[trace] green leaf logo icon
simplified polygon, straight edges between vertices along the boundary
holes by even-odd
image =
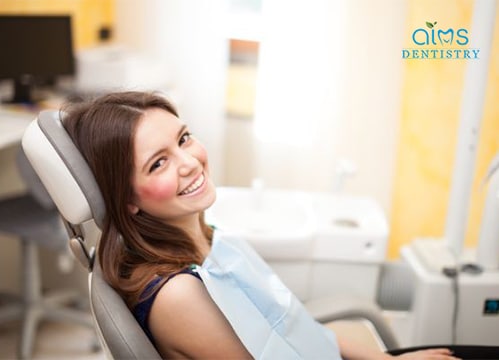
[[[426,26],[431,29],[437,24],[437,22],[433,22],[433,23],[426,21]]]

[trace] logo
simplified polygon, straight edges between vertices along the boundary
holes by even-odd
[[[422,27],[415,29],[410,36],[415,47],[402,49],[402,59],[419,59],[423,60],[442,59],[448,59],[471,60],[479,59],[480,50],[467,48],[470,41],[470,35],[468,30],[464,28],[449,28],[445,30],[436,28],[437,22],[430,22],[426,21],[426,28]]]

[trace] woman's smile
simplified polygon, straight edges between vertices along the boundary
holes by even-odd
[[[196,191],[200,189],[202,190],[202,187],[205,183],[205,178],[204,173],[201,173],[199,177],[184,190],[179,193],[180,196],[193,195],[194,195],[200,191]]]

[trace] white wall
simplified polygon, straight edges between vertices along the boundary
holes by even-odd
[[[345,18],[341,30],[343,47],[336,44],[324,44],[325,49],[342,58],[340,69],[332,72],[337,91],[332,93],[335,97],[328,100],[336,107],[327,109],[329,118],[323,122],[319,139],[311,146],[300,147],[287,144],[262,144],[255,139],[251,121],[230,120],[226,155],[227,183],[235,185],[250,185],[251,177],[262,176],[269,186],[321,191],[330,191],[333,187],[335,168],[339,158],[348,158],[355,162],[358,168],[357,175],[346,182],[345,191],[352,193],[373,196],[382,206],[386,213],[390,214],[392,185],[396,155],[400,109],[400,97],[403,74],[400,54],[404,33],[406,2],[397,0],[382,0],[374,2],[367,0],[344,1]],[[286,86],[295,86],[291,75]],[[300,97],[288,101],[291,108]],[[308,118],[303,118],[303,127],[308,127]],[[296,92],[315,90],[297,88]],[[306,26],[297,19],[296,26]],[[307,72],[306,67],[295,70]],[[281,136],[278,131],[273,136]]]
[[[380,0],[375,2],[367,0],[353,0],[348,2],[349,12],[347,26],[349,53],[347,62],[345,90],[346,96],[345,115],[338,130],[340,135],[336,150],[337,155],[348,157],[357,163],[359,172],[347,185],[347,191],[372,195],[380,202],[387,214],[390,214],[393,182],[397,152],[397,146],[401,113],[401,96],[403,79],[402,62],[399,54],[403,44],[407,3],[399,0]]]
[[[341,72],[345,59],[343,54],[338,52],[345,52],[343,29],[342,23],[345,19],[343,2],[326,0],[276,0],[264,2],[263,10],[263,33],[260,49],[255,116],[255,130],[257,138],[254,148],[256,159],[255,173],[271,186],[297,187],[317,190],[331,187],[334,161],[333,149],[337,141],[337,133],[335,129],[341,118],[341,87],[343,82]]]

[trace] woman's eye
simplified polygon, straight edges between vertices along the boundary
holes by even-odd
[[[184,144],[185,143],[187,143],[190,139],[192,134],[189,132],[185,132],[181,137],[179,141],[179,144],[180,146]]]
[[[151,173],[162,165],[166,160],[165,158],[160,158],[162,159],[159,159],[152,164],[149,170],[149,173]]]

